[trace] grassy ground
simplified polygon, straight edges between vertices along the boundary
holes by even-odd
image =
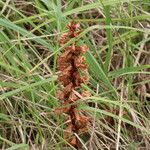
[[[52,111],[60,105],[58,99],[54,96],[58,88],[56,63],[57,57],[64,47],[59,47],[58,40],[61,34],[66,31],[66,24],[72,20],[80,22],[82,30],[79,38],[79,42],[84,43],[91,49],[86,55],[87,62],[89,66],[90,82],[88,85],[82,85],[82,88],[90,91],[92,95],[88,100],[81,99],[79,108],[85,111],[87,115],[91,117],[88,134],[80,139],[85,150],[149,150],[150,148],[150,85],[150,41],[150,0],[144,0],[140,1],[136,0],[0,0],[0,149],[15,150],[25,150],[29,149],[36,150],[52,150],[75,149],[63,138],[64,115],[58,116]],[[68,148],[64,148],[64,143],[68,144]]]

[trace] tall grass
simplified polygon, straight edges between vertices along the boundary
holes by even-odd
[[[67,149],[74,149],[63,137],[65,122],[63,113],[61,116],[55,115],[53,110],[60,105],[58,100],[55,95],[58,88],[56,63],[58,55],[64,48],[72,43],[75,39],[70,41],[62,47],[59,47],[58,42],[60,35],[67,30],[66,25],[73,20],[79,22],[83,30],[77,39],[79,43],[85,43],[91,49],[86,55],[86,59],[89,66],[90,78],[90,83],[87,85],[82,84],[83,89],[89,90],[92,94],[91,98],[85,99],[81,97],[79,109],[85,110],[87,115],[91,116],[91,120],[89,124],[89,132],[86,137],[79,137],[84,149],[98,150],[99,149],[134,150],[141,149],[148,150],[150,146],[150,109],[149,105],[150,93],[150,50],[149,52],[150,34],[149,23],[150,19],[149,8],[150,2],[147,0],[140,1],[134,0],[65,0],[33,0],[35,1],[0,0],[0,149],[15,150],[26,150],[30,149],[37,150],[60,150],[65,149],[64,145],[68,145]]]

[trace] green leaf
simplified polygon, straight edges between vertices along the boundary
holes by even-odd
[[[137,71],[150,68],[150,65],[142,65],[144,66],[133,67],[129,67],[123,68],[113,71],[109,73],[109,77],[113,78],[112,79],[120,76],[128,74],[132,74],[136,73],[138,72]],[[143,73],[141,72],[143,71],[139,72],[138,73]],[[147,73],[148,75],[148,72]]]
[[[48,79],[42,80],[38,82],[30,84],[30,85],[23,86],[17,89],[13,90],[9,92],[3,93],[5,94],[0,95],[0,100],[2,100],[8,97],[18,94],[20,92],[25,91],[23,90],[28,90],[30,88],[38,86],[48,82],[56,80],[56,76],[54,76]]]
[[[6,149],[7,150],[29,150],[29,146],[26,144],[16,144],[11,147]]]
[[[91,70],[94,74],[95,76],[99,78],[99,80],[100,80],[104,83],[107,88],[109,88],[109,90],[115,91],[114,87],[113,87],[108,78],[102,69],[97,61],[90,52],[91,51],[87,52],[86,57],[87,63],[88,63]]]
[[[95,108],[94,108],[87,106],[83,106],[79,108],[82,108],[80,109],[86,110],[91,112],[91,111],[103,114],[104,115],[112,117],[115,119],[119,120],[119,119],[124,122],[133,126],[141,130],[141,131],[145,131],[146,132],[149,134],[150,134],[150,130],[133,122],[129,120],[122,117],[120,117],[117,115],[110,113],[112,112],[107,112],[107,111]]]
[[[42,45],[45,46],[51,50],[53,50],[52,46],[44,40],[37,36],[32,33],[31,33],[24,29],[19,26],[16,25],[10,21],[5,19],[0,19],[0,26],[5,27],[7,29],[8,28],[20,33],[22,36],[30,38],[34,41],[37,42]]]

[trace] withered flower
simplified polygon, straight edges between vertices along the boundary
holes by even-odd
[[[56,96],[62,103],[62,108],[57,108],[55,111],[56,114],[66,113],[69,117],[70,121],[67,127],[66,126],[65,138],[78,150],[81,144],[79,140],[75,137],[74,133],[78,134],[82,131],[86,131],[89,119],[89,118],[83,115],[81,115],[81,111],[79,114],[79,110],[76,109],[77,105],[75,102],[79,100],[79,97],[75,94],[74,90],[80,89],[81,93],[80,93],[82,97],[89,97],[90,95],[91,94],[87,91],[83,91],[82,93],[81,87],[80,87],[82,83],[87,83],[89,79],[88,73],[87,70],[88,66],[85,61],[85,56],[81,56],[89,50],[89,48],[85,45],[79,46],[75,43],[65,48],[62,54],[58,57],[57,62],[57,66],[59,74],[58,77],[59,82],[63,85],[63,90],[58,90],[56,94]],[[74,22],[70,22],[67,26],[69,30],[68,33],[63,33],[59,41],[60,46],[62,46],[66,43],[72,38],[76,38],[79,35],[80,31],[78,31],[80,25]],[[81,77],[81,71],[83,75]]]
[[[90,97],[91,95],[92,94],[88,91],[83,91],[81,95],[81,96],[86,97]]]

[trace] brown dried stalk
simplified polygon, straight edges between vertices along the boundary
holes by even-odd
[[[79,46],[75,43],[70,46],[64,49],[63,53],[58,57],[57,64],[58,70],[59,72],[58,79],[61,83],[63,86],[63,90],[61,90],[57,91],[57,97],[62,103],[62,108],[56,108],[55,113],[59,114],[64,113],[68,114],[69,118],[69,119],[66,130],[65,137],[74,147],[78,149],[80,147],[80,143],[73,133],[75,133],[79,135],[80,133],[86,130],[87,125],[89,118],[85,116],[80,114],[79,110],[75,109],[77,108],[77,104],[74,103],[80,98],[73,92],[81,88],[81,83],[87,83],[89,78],[88,77],[87,64],[85,63],[85,59],[82,55],[88,51],[88,47],[85,45]],[[70,22],[68,26],[69,32],[62,35],[59,42],[61,46],[68,42],[70,39],[75,38],[79,35],[80,32],[78,30],[79,26],[80,25],[74,22]],[[90,93],[87,91],[81,91],[81,96],[85,97],[89,97]],[[80,72],[82,72],[83,76],[80,75]]]

